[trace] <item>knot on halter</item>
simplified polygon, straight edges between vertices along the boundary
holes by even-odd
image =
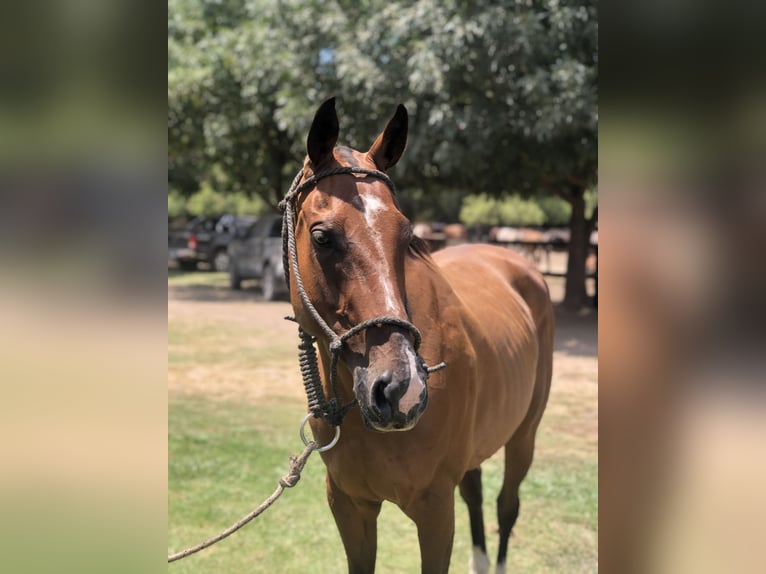
[[[281,487],[286,488],[290,488],[295,486],[301,478],[301,474],[312,451],[317,449],[317,445],[315,443],[312,449],[298,456],[294,455],[290,455],[290,463],[288,473],[280,478],[278,482]]]
[[[343,340],[339,337],[338,337],[331,341],[331,342],[329,346],[331,352],[336,353],[340,352],[342,348],[343,344]]]

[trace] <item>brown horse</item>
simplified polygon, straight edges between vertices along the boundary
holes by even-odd
[[[423,573],[447,573],[454,535],[454,490],[457,485],[469,511],[473,548],[472,571],[485,573],[489,566],[484,538],[480,463],[505,445],[505,477],[497,505],[500,534],[496,571],[503,573],[509,537],[519,511],[519,486],[532,462],[536,431],[546,405],[551,377],[554,318],[546,283],[524,258],[492,245],[467,245],[449,248],[430,256],[411,232],[411,224],[401,212],[386,172],[396,163],[404,150],[407,134],[407,112],[402,105],[366,153],[337,146],[338,124],[333,98],[318,109],[307,140],[308,156],[294,187],[290,215],[295,250],[289,258],[291,299],[300,327],[317,338],[324,393],[360,407],[350,409],[342,421],[340,442],[322,455],[327,469],[327,497],[346,551],[350,573],[374,572],[376,556],[376,521],[383,501],[395,502],[417,526]],[[312,431],[320,445],[331,441],[336,430],[322,418],[311,418]],[[425,362],[434,363],[444,360],[448,367],[430,375]]]

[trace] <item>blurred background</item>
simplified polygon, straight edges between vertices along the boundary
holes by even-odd
[[[611,3],[601,11],[599,166],[601,234],[599,342],[600,566],[606,572],[761,572],[766,563],[759,541],[766,535],[762,518],[766,503],[762,485],[766,479],[764,368],[765,357],[763,252],[766,224],[766,81],[763,51],[755,49],[763,35],[764,4],[744,1],[687,3],[675,2]]]
[[[4,2],[0,8],[0,393],[0,558],[4,572],[147,572],[164,552],[166,457],[166,339],[164,259],[166,172],[165,7],[148,1],[34,0],[20,3]]]

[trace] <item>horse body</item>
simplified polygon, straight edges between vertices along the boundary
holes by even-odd
[[[526,285],[531,291],[539,288],[538,297],[544,301],[547,297],[545,283],[524,258],[507,250],[485,245],[466,245],[451,248],[435,253],[434,258],[460,303],[459,312],[463,317],[461,324],[468,345],[462,352],[481,359],[465,371],[444,372],[444,377],[454,386],[460,386],[466,397],[456,397],[476,405],[476,410],[462,424],[473,428],[471,458],[466,469],[474,468],[506,444],[529,411],[535,382],[540,343],[537,337],[538,323],[529,305],[517,289]],[[537,319],[543,322],[547,310],[543,303]],[[454,348],[447,357],[458,356],[462,351]],[[472,381],[469,385],[459,381]]]
[[[336,447],[322,454],[326,466],[328,499],[346,550],[350,572],[373,572],[376,558],[376,519],[383,500],[396,504],[417,524],[423,572],[448,572],[454,529],[454,490],[457,485],[468,507],[476,556],[486,552],[481,504],[480,463],[506,446],[506,474],[498,505],[501,538],[497,571],[503,571],[509,534],[518,513],[518,487],[531,463],[535,433],[547,401],[551,372],[553,316],[547,288],[541,276],[521,257],[501,248],[483,245],[457,246],[429,255],[412,243],[400,250],[380,247],[397,244],[401,215],[384,187],[363,177],[329,178],[302,199],[295,235],[305,238],[297,260],[308,272],[305,280],[320,313],[334,331],[343,331],[373,317],[396,315],[411,321],[424,337],[419,351],[399,328],[382,325],[349,339],[338,364],[336,389],[344,403],[356,398],[360,407],[349,411],[342,423],[342,439]],[[324,105],[317,114],[309,138],[309,157],[304,169],[316,171],[319,165],[347,165],[351,161],[378,167],[396,138],[389,125],[367,154],[334,148],[337,127],[329,129],[333,145],[319,158],[315,127],[332,124]],[[296,316],[306,330],[316,332],[325,393],[332,396],[330,342],[320,335],[296,294],[295,277],[290,278]],[[316,244],[311,257],[307,234],[328,226],[330,219],[335,227],[343,226],[343,239],[334,238],[345,257],[326,255]],[[323,420],[311,419],[311,427],[319,443],[329,442],[335,430]],[[424,377],[414,364],[416,354],[430,364],[445,360],[448,368]],[[361,228],[372,223],[380,226],[373,230]],[[487,571],[477,562],[473,571]],[[372,233],[380,237],[363,240]]]

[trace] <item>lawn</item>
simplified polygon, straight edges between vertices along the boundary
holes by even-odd
[[[228,300],[218,274],[196,273],[169,277],[169,322],[168,553],[173,553],[218,533],[262,502],[273,491],[280,476],[286,472],[289,454],[302,451],[297,427],[305,410],[296,364],[294,326],[277,321],[290,310],[286,303],[262,303],[254,297]],[[535,462],[521,490],[522,509],[509,552],[508,572],[551,573],[597,572],[597,394],[595,357],[577,356],[558,351],[551,402],[540,431]],[[169,565],[169,571],[181,573],[265,572],[269,573],[345,572],[345,554],[324,497],[324,469],[319,455],[310,457],[300,482],[254,522],[212,548]],[[378,572],[407,573],[420,571],[416,528],[394,505],[384,504],[379,521]],[[498,454],[484,464],[485,517],[490,555],[493,559],[497,547],[494,502],[501,483],[502,459]],[[456,492],[456,533],[450,572],[466,572],[471,546],[466,508]],[[176,297],[173,289],[194,285],[194,275],[202,278],[203,288],[220,290],[215,297]]]

